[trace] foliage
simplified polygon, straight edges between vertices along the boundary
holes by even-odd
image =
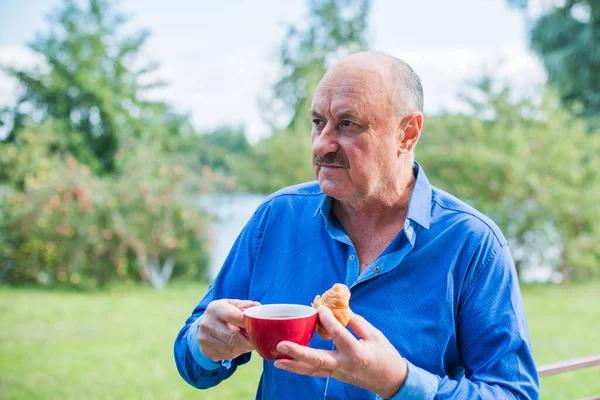
[[[14,268],[3,272],[12,283],[38,283],[44,285],[68,285],[90,290],[113,280],[130,280],[149,279],[154,286],[163,287],[172,274],[194,278],[204,277],[206,262],[204,258],[207,243],[205,218],[190,201],[190,191],[197,194],[199,186],[205,186],[206,182],[182,167],[167,161],[149,146],[135,142],[128,151],[115,155],[121,171],[118,177],[95,178],[88,166],[70,156],[65,163],[59,156],[50,154],[45,146],[47,136],[51,138],[56,135],[51,131],[23,131],[23,145],[8,144],[8,151],[1,162],[6,165],[17,165],[19,160],[32,163],[23,179],[24,185],[22,190],[6,186],[1,203],[0,232],[4,239],[5,256],[14,261]]]
[[[111,217],[116,231],[121,233],[127,243],[135,253],[137,266],[141,269],[142,280],[148,278],[154,287],[164,287],[171,276],[170,270],[175,267],[172,275],[194,279],[206,278],[207,258],[209,241],[206,216],[199,212],[196,202],[199,193],[216,190],[223,182],[209,170],[203,175],[195,172],[179,163],[180,154],[171,155],[160,151],[160,145],[130,141],[122,153],[117,153],[121,173],[117,179],[104,179],[105,185],[104,191],[107,204],[112,210]],[[136,185],[132,188],[133,181]]]
[[[152,72],[157,69],[157,63],[144,63],[139,60],[140,52],[149,35],[149,31],[138,31],[128,35],[121,33],[125,18],[114,10],[110,0],[89,0],[89,8],[83,9],[73,0],[65,0],[62,8],[57,10],[50,16],[50,31],[39,35],[29,47],[42,56],[46,63],[31,71],[5,68],[8,74],[16,78],[23,89],[15,107],[3,111],[4,120],[10,128],[6,142],[19,142],[28,119],[34,116],[35,122],[49,121],[58,126],[62,137],[58,139],[65,144],[56,149],[72,155],[90,167],[94,174],[112,172],[115,168],[115,155],[127,137],[148,138],[147,125],[163,124],[165,134],[154,139],[169,143],[169,136],[191,132],[186,117],[175,114],[168,105],[144,100],[143,96],[146,91],[163,83],[151,80]]]
[[[268,121],[272,124],[274,131],[273,135],[262,140],[257,144],[250,158],[239,162],[236,172],[251,191],[264,192],[271,192],[285,186],[314,179],[311,165],[311,144],[310,140],[311,124],[308,116],[313,95],[319,81],[331,64],[346,55],[366,48],[366,32],[370,2],[366,0],[309,0],[308,27],[304,30],[294,26],[290,27],[280,49],[281,77],[274,85],[270,100],[266,100],[264,106]]]
[[[548,10],[535,21],[531,30],[531,48],[541,56],[548,75],[548,81],[558,89],[563,103],[577,110],[582,106],[582,116],[591,117],[599,115],[600,111],[600,41],[600,3],[596,0],[570,0],[561,2],[554,2],[554,7]],[[529,2],[525,0],[508,0],[509,4],[522,8],[526,8]]]
[[[127,35],[122,30],[125,20],[114,8],[112,0],[88,0],[84,9],[75,0],[64,0],[63,6],[52,13],[49,31],[39,35],[30,47],[42,56],[46,63],[31,71],[6,69],[21,84],[22,92],[15,107],[3,111],[4,122],[9,122],[9,135],[0,145],[0,182],[3,186],[0,195],[0,278],[16,283],[37,283],[45,285],[69,285],[90,290],[114,280],[123,281],[146,279],[154,286],[163,287],[172,275],[193,278],[204,277],[208,242],[206,216],[199,213],[195,201],[199,193],[222,188],[233,190],[233,182],[224,175],[198,163],[192,154],[200,145],[187,115],[178,115],[168,104],[145,100],[146,91],[162,83],[151,80],[157,64],[140,62],[140,53],[149,33],[141,30]]]
[[[329,66],[343,56],[362,50],[366,47],[366,31],[370,4],[369,0],[309,0],[308,29],[303,30],[294,25],[290,26],[280,48],[280,57],[282,76],[273,87],[273,93],[267,109],[276,112],[276,120],[272,120],[276,126],[283,127],[293,124],[298,118],[305,119],[310,107],[310,102],[317,84]],[[283,126],[277,124],[282,120],[283,113]]]
[[[214,171],[231,178],[239,160],[248,157],[251,151],[251,146],[246,137],[244,129],[240,127],[222,126],[212,131],[206,132],[200,135],[196,135],[185,138],[181,141],[181,150],[188,152],[193,155],[190,159],[190,168],[196,168],[201,167],[206,171],[207,167]],[[233,190],[234,186],[234,181],[230,179],[227,185],[227,190]]]
[[[22,188],[28,185],[35,185],[32,180],[40,179],[45,182],[50,176],[52,164],[60,162],[60,155],[65,150],[66,144],[63,136],[54,135],[53,132],[58,129],[57,125],[54,121],[49,120],[33,128],[24,126],[24,131],[19,141],[10,143],[0,143],[0,181],[9,186]]]
[[[310,126],[303,132],[291,130],[278,131],[271,136],[260,141],[253,149],[249,157],[236,159],[235,168],[235,175],[239,185],[252,192],[261,193],[270,193],[287,186],[315,179],[312,171],[311,154]]]
[[[491,78],[483,78],[476,86],[477,92],[469,99],[474,111],[474,116],[448,115],[426,119],[423,137],[417,149],[417,159],[421,162],[434,184],[469,202],[496,221],[508,237],[513,249],[527,249],[516,259],[518,268],[542,263],[553,265],[555,269],[561,269],[565,280],[574,275],[582,279],[599,274],[600,256],[600,234],[596,222],[600,217],[600,167],[599,163],[600,143],[596,135],[589,135],[585,124],[562,109],[549,92],[540,106],[527,101],[511,102],[509,88],[494,89]],[[551,254],[555,246],[556,259],[543,259]]]

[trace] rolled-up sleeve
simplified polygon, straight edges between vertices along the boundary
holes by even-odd
[[[209,371],[213,371],[218,369],[223,366],[229,369],[231,366],[231,360],[223,360],[219,361],[213,360],[203,354],[202,354],[198,340],[197,336],[198,336],[199,323],[202,317],[201,315],[197,320],[193,322],[188,331],[186,337],[187,342],[190,353],[196,362],[204,369]]]
[[[393,400],[410,400],[423,399],[429,400],[434,399],[438,386],[438,378],[434,375],[422,369],[415,366],[407,360],[408,372],[404,384],[397,394],[390,399]]]
[[[242,354],[234,360],[214,361],[202,354],[197,338],[200,319],[208,306],[213,300],[222,299],[248,299],[248,287],[251,276],[258,241],[261,236],[259,229],[260,218],[255,213],[236,240],[224,264],[215,280],[204,297],[196,307],[175,339],[174,348],[175,363],[180,374],[185,381],[196,388],[203,389],[212,387],[233,374],[238,366],[247,363],[250,359],[251,353]]]
[[[197,332],[198,328],[197,324],[192,323],[187,329],[180,332],[175,341],[174,350],[175,361],[179,372],[183,379],[191,385],[199,389],[206,389],[216,385],[233,374],[238,366],[247,363],[250,359],[250,353],[244,354],[233,360],[228,360],[216,362],[205,356],[201,353],[197,340],[193,344],[192,336],[197,336]]]

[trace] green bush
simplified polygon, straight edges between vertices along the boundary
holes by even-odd
[[[423,135],[416,149],[416,156],[433,184],[467,201],[493,219],[507,236],[512,249],[519,249],[522,255],[515,258],[517,269],[536,268],[543,264],[560,273],[564,282],[572,278],[584,281],[600,275],[600,149],[600,131],[591,132],[585,121],[572,115],[560,106],[555,94],[547,90],[538,105],[527,100],[513,102],[510,88],[501,86],[496,90],[496,82],[490,77],[482,77],[470,98],[473,115],[443,115],[426,119]]]
[[[0,235],[3,239],[2,255],[6,261],[0,265],[4,270],[0,275],[12,283],[32,283],[51,286],[72,286],[84,289],[93,289],[111,281],[149,280],[154,286],[163,287],[172,275],[195,279],[204,277],[207,264],[207,218],[199,211],[194,203],[198,191],[208,190],[209,181],[172,162],[142,143],[132,143],[116,155],[120,165],[119,173],[113,176],[95,177],[87,165],[82,165],[73,157],[64,160],[39,151],[40,146],[45,146],[41,138],[25,135],[24,144],[6,146],[5,158],[0,161],[0,167],[5,163],[29,163],[22,174],[12,174],[12,181],[4,185],[0,207]]]

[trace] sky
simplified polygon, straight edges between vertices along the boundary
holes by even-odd
[[[162,64],[157,76],[169,83],[168,87],[156,91],[152,96],[172,102],[180,112],[189,112],[196,128],[201,132],[226,124],[244,125],[250,141],[255,141],[269,132],[261,113],[259,98],[264,98],[279,74],[278,49],[288,27],[292,24],[302,24],[307,14],[307,0],[218,0],[120,0],[118,8],[132,17],[128,27],[150,29],[152,34],[145,47],[144,57]],[[528,50],[527,18],[519,11],[508,7],[505,0],[372,0],[368,34],[371,49],[391,54],[411,64],[423,82],[425,97],[425,117],[444,111],[455,112],[465,109],[457,96],[466,81],[474,79],[489,70],[501,80],[526,93],[545,81],[544,70],[538,58]],[[28,68],[40,62],[40,58],[26,47],[38,32],[47,31],[46,14],[62,4],[62,0],[0,0],[0,63]],[[9,77],[0,74],[0,106],[13,103],[19,87]]]

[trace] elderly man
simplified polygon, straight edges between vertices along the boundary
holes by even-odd
[[[367,52],[349,56],[328,70],[316,90],[311,111],[313,163],[318,182],[286,188],[270,196],[259,206],[238,238],[216,279],[175,340],[175,359],[181,376],[198,389],[211,387],[232,375],[238,366],[247,362],[254,347],[240,332],[243,308],[256,303],[310,303],[313,298],[338,282],[344,282],[352,291],[350,330],[343,327],[326,307],[320,307],[318,317],[333,339],[327,341],[316,335],[308,348],[284,341],[278,344],[278,350],[290,356],[291,360],[264,361],[257,399],[476,399],[533,399],[538,397],[538,382],[517,280],[507,241],[494,223],[471,207],[430,184],[421,166],[412,159],[423,125],[421,84],[417,75],[406,63],[384,54]]]

